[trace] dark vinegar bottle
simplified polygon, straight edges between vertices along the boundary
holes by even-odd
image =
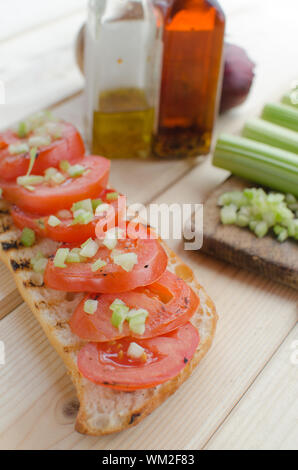
[[[225,17],[218,3],[213,0],[155,0],[155,5],[162,10],[165,25],[163,43],[164,43],[161,87],[158,128],[154,142],[154,154],[160,157],[186,157],[206,154],[209,152],[214,122],[216,116],[221,85],[222,58],[225,23]]]

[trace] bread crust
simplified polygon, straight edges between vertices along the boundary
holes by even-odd
[[[70,332],[68,321],[73,310],[81,299],[83,294],[73,294],[73,298],[67,299],[68,293],[58,293],[42,285],[42,279],[35,274],[30,268],[30,260],[39,250],[48,256],[54,253],[59,244],[48,240],[38,240],[34,247],[30,248],[20,247],[17,241],[21,232],[13,224],[10,216],[6,212],[5,202],[1,201],[0,210],[0,258],[6,265],[11,272],[21,295],[41,325],[50,342],[64,362],[75,386],[80,405],[74,429],[81,433],[96,436],[118,432],[126,428],[134,426],[140,422],[177,390],[180,386],[191,374],[211,346],[215,332],[218,317],[214,304],[203,288],[196,280],[190,268],[182,262],[168,246],[161,241],[168,254],[169,260],[168,268],[188,282],[197,293],[200,299],[200,305],[191,322],[198,328],[201,340],[193,358],[176,377],[154,388],[130,392],[124,392],[110,389],[93,383],[82,377],[78,370],[76,360],[78,351],[84,342]]]

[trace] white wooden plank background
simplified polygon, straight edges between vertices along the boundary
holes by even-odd
[[[297,422],[298,414],[297,394],[298,366],[290,362],[291,346],[298,339],[297,322],[297,292],[266,280],[260,277],[197,253],[184,252],[181,241],[170,241],[171,245],[191,266],[216,303],[220,316],[217,333],[213,347],[192,377],[176,394],[137,427],[116,435],[99,438],[82,436],[73,431],[74,416],[64,413],[74,396],[74,391],[60,359],[52,349],[32,315],[16,293],[15,287],[4,268],[0,267],[0,318],[11,312],[0,321],[0,338],[6,344],[6,366],[0,366],[1,393],[0,398],[0,448],[69,449],[150,449],[154,448],[225,449],[297,448],[298,436]],[[0,1],[1,17],[5,11],[5,25],[0,31],[0,79],[5,81],[8,102],[0,107],[0,128],[9,125],[30,112],[52,105],[81,89],[84,81],[75,65],[73,50],[75,36],[85,17],[85,0],[76,0],[43,2],[28,0],[23,15],[13,15],[25,3],[19,0]],[[237,131],[249,115],[256,115],[265,101],[278,98],[298,76],[296,23],[298,4],[289,0],[220,0],[228,15],[227,39],[244,45],[256,63],[256,78],[251,95],[245,104],[218,120],[217,130]],[[164,162],[113,162],[111,180],[115,186],[127,194],[130,200],[140,202],[202,202],[213,188],[225,178],[225,172],[212,168],[208,159],[202,164],[186,161]],[[82,130],[83,98],[79,95],[55,107],[57,114],[73,122]]]

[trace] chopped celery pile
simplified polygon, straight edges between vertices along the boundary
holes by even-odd
[[[272,192],[267,193],[261,188],[248,188],[242,191],[233,191],[222,194],[217,202],[221,207],[221,222],[224,224],[231,224],[249,228],[257,237],[261,238],[270,232],[276,236],[278,241],[282,242],[289,238],[298,239],[298,200],[291,194],[286,194]]]

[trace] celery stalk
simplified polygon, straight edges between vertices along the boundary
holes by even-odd
[[[250,119],[245,125],[242,134],[244,137],[260,142],[298,154],[298,133],[286,128],[277,125],[261,119]]]
[[[261,118],[265,120],[273,123],[287,128],[298,132],[298,110],[291,106],[283,104],[275,103],[269,103],[264,106]]]
[[[298,158],[295,154],[261,143],[246,138],[226,134],[222,134],[217,142],[213,158],[213,164],[218,167],[225,169],[236,175],[252,181],[278,190],[287,193],[291,193],[298,197]]]

